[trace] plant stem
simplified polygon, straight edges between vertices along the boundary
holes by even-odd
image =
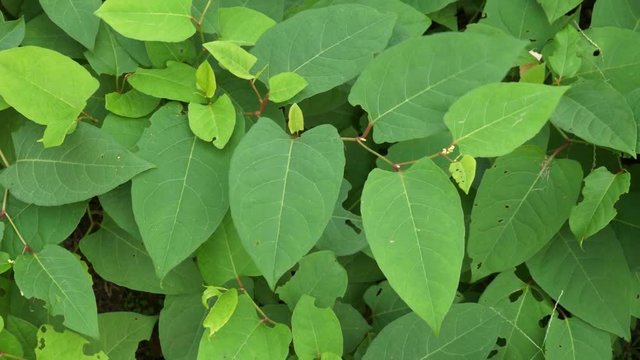
[[[15,224],[13,220],[9,214],[5,212],[4,215],[8,220],[13,229],[21,242],[23,245],[25,250],[31,252],[31,248],[30,247],[25,240]]]
[[[0,213],[0,218],[6,214],[6,208],[8,199],[9,191],[7,190],[5,190],[3,198],[2,207]]]
[[[268,317],[264,312],[255,302],[247,292],[242,281],[239,276],[236,276],[236,282],[238,283],[240,291],[244,292],[251,301],[253,305],[256,310],[260,315],[262,318],[263,322],[268,322],[275,325],[277,323]]]
[[[370,133],[374,125],[374,123],[373,122],[369,122],[367,126],[363,132],[361,136],[361,138],[366,139]]]
[[[28,360],[24,358],[14,355],[8,353],[0,352],[0,358],[5,358],[19,360]]]
[[[6,168],[7,168],[11,165],[10,164],[8,160],[2,150],[1,148],[0,151],[0,160],[2,161],[2,165]]]
[[[255,85],[255,79],[251,80],[249,80],[251,86],[258,99],[258,100],[261,104],[263,101],[263,99],[260,93]]]
[[[393,167],[396,168],[396,164],[383,155],[377,152],[363,143],[363,138],[359,137],[354,139],[356,140],[355,141],[368,152],[374,155]]]

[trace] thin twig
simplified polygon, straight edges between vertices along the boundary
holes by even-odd
[[[8,220],[14,231],[23,245],[25,250],[29,252],[31,252],[31,248],[27,243],[18,229],[13,220],[9,214],[5,212],[4,215]]]
[[[6,168],[7,168],[11,165],[10,164],[7,158],[3,152],[1,148],[0,151],[0,160],[2,161],[2,165]]]
[[[249,81],[252,88],[257,97],[259,102],[262,103],[263,101],[263,99],[260,93],[255,85],[255,79],[253,79]]]
[[[241,291],[245,293],[252,303],[264,322],[268,322],[275,325],[277,323],[268,317],[264,312],[255,302],[248,293],[242,281],[239,276],[236,276],[236,281],[238,284],[240,292]]]
[[[8,199],[9,191],[7,190],[5,190],[2,203],[2,207],[0,213],[0,218],[2,218],[6,212],[7,203]]]
[[[362,138],[358,137],[357,139],[356,137],[356,142],[367,151],[372,154],[376,156],[388,164],[395,168],[396,164],[383,155],[377,152],[365,144],[364,143]]]

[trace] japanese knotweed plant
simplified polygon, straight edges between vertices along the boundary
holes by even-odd
[[[630,359],[638,357],[640,299],[640,183],[631,181],[640,171],[635,159],[640,150],[640,2],[629,0],[351,0],[0,0],[0,240],[0,358],[15,359],[266,359]],[[111,289],[153,296],[163,303],[161,311],[134,311],[124,303],[105,307]],[[153,336],[161,344],[161,353],[145,356],[138,343]]]

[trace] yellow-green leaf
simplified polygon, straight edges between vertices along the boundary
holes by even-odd
[[[217,297],[218,298],[206,317],[203,322],[203,326],[209,330],[209,336],[212,336],[220,330],[229,320],[235,311],[238,304],[238,294],[237,289],[232,288]]]
[[[305,88],[308,84],[304,78],[298,74],[293,72],[284,72],[273,76],[269,80],[269,100],[278,103],[284,102],[292,98]]]
[[[298,105],[294,103],[289,110],[289,116],[288,127],[291,134],[294,134],[304,129],[304,118],[303,113],[301,109]]]
[[[216,81],[214,72],[210,65],[208,61],[204,60],[196,70],[196,86],[198,90],[202,91],[207,98],[212,98],[215,93],[216,89]]]
[[[217,99],[213,104],[207,105],[202,105],[195,103],[190,103],[188,115],[191,131],[199,138],[205,141],[212,142],[217,148],[221,149],[225,147],[232,135],[235,127],[236,117],[235,109],[228,95],[225,94]]]
[[[220,8],[218,11],[218,31],[220,40],[233,42],[239,45],[247,46],[248,45],[254,45],[263,33],[276,24],[274,20],[260,12],[247,7],[230,7],[228,8]]]
[[[473,182],[475,176],[476,168],[476,160],[471,156],[467,155],[463,155],[460,159],[451,163],[449,167],[449,171],[461,190],[468,194],[470,188]]]
[[[250,74],[250,70],[256,62],[257,58],[233,42],[221,41],[215,41],[202,44],[216,59],[222,67],[226,69],[234,75],[240,78],[250,80],[255,78],[255,76]]]

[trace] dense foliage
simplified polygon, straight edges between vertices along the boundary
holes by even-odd
[[[640,167],[635,162],[640,147],[640,2],[632,0],[5,0],[0,0],[0,272],[0,358],[19,359],[353,359],[631,359],[639,357],[640,275]]]

